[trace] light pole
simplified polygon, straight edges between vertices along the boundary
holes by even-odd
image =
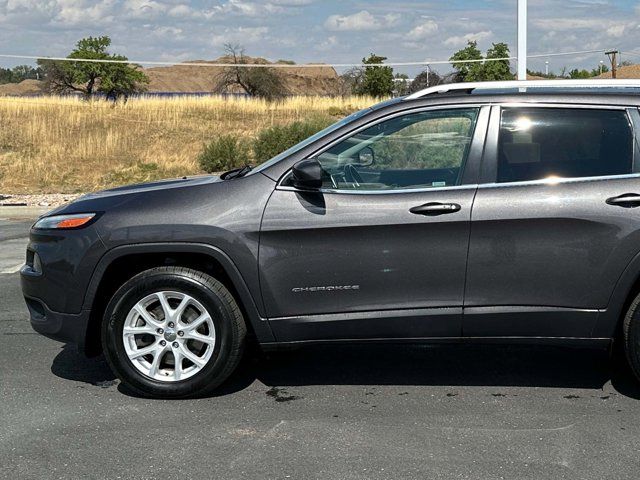
[[[527,0],[518,0],[518,80],[527,80]]]
[[[549,74],[549,61],[545,61],[545,74],[548,78]]]
[[[600,60],[600,75],[604,74],[603,73],[604,61],[602,60]]]

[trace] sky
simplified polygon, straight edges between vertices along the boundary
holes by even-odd
[[[514,56],[517,52],[517,0],[380,1],[376,0],[274,0],[262,1],[240,0],[97,0],[0,0],[0,53],[45,56],[66,56],[80,37],[108,35],[113,39],[112,51],[137,60],[179,61],[199,59],[211,60],[220,56],[226,42],[244,45],[247,54],[273,59],[289,59],[297,62],[356,63],[373,52],[388,57],[389,61],[404,62],[447,59],[470,40],[477,40],[483,51],[494,42],[508,42]],[[529,54],[618,48],[623,51],[638,51],[638,56],[623,55],[623,60],[640,61],[640,1],[622,0],[529,0]],[[550,70],[559,71],[562,66],[596,68],[605,55],[591,54],[549,58]],[[530,60],[529,67],[535,70],[544,70],[546,58]],[[33,61],[0,59],[0,66],[10,66]],[[442,73],[450,67],[437,67]]]

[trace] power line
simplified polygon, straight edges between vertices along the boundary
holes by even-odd
[[[388,66],[394,67],[409,66],[421,66],[451,64],[453,60],[429,60],[414,62],[399,62],[366,64],[362,63],[328,63],[306,64],[264,64],[248,63],[244,64],[232,63],[186,62],[150,61],[144,60],[122,60],[55,57],[26,55],[0,54],[0,58],[40,60],[97,63],[120,64],[134,64],[147,65],[170,66],[220,67],[227,68],[231,66],[241,68],[312,68],[327,67],[342,68]],[[605,50],[591,50],[567,52],[562,52],[528,55],[527,58],[542,58],[600,53],[604,54]],[[507,57],[455,61],[455,63],[474,63],[517,60],[517,55]]]

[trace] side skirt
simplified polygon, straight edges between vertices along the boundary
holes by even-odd
[[[492,345],[496,344],[517,345],[532,345],[555,346],[595,349],[609,349],[614,339],[610,338],[550,337],[424,337],[420,338],[396,338],[390,339],[382,338],[347,340],[308,340],[281,342],[268,342],[259,344],[264,351],[284,350],[292,348],[316,345],[335,345],[388,344],[411,345],[474,344],[483,344]]]

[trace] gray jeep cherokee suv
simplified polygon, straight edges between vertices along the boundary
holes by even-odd
[[[176,398],[209,391],[220,385],[236,368],[249,336],[265,347],[324,341],[517,341],[607,345],[619,337],[636,374],[640,372],[640,133],[640,82],[549,82],[461,84],[433,88],[356,113],[253,170],[247,167],[223,174],[129,186],[88,195],[41,218],[32,228],[26,263],[21,272],[22,287],[35,331],[77,346],[89,355],[103,352],[115,373],[132,388],[145,395]]]

